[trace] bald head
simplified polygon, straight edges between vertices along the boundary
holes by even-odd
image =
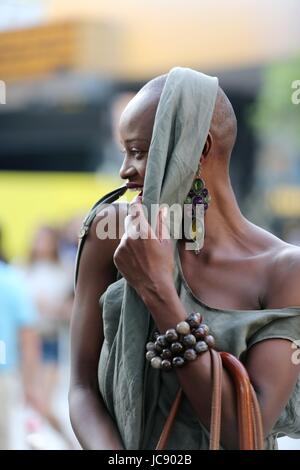
[[[159,94],[156,90],[146,89],[144,86],[127,105],[122,113],[119,124],[120,137],[123,142],[129,141],[142,140],[146,142],[150,145],[156,112],[161,92]]]
[[[235,143],[237,132],[237,123],[235,114],[232,106],[227,96],[219,86],[218,89],[215,106],[211,123],[210,129],[214,142],[216,153],[219,156],[229,160],[233,148]],[[167,78],[166,74],[157,77],[150,81],[141,89],[139,93],[148,95],[150,101],[155,111],[161,94]]]
[[[158,99],[158,102],[166,81],[168,75],[164,74],[157,77],[156,77],[145,84],[140,91],[141,92],[148,92],[152,94],[154,99]]]
[[[124,135],[123,140],[137,140],[137,135],[142,140],[150,145],[157,106],[168,75],[161,75],[146,83],[142,88],[129,103],[122,114],[120,122],[120,133]],[[237,130],[237,124],[235,114],[230,102],[223,90],[219,86],[210,127],[210,131],[213,140],[212,153],[215,157],[214,162],[223,165],[228,169],[231,153],[236,140]]]
[[[235,114],[232,106],[227,96],[220,87],[218,89],[215,106],[211,123],[210,131],[214,140],[215,150],[215,154],[229,161],[236,139],[237,133],[237,123]]]

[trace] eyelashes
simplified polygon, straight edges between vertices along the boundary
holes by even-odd
[[[136,149],[129,149],[128,152],[125,148],[121,149],[121,152],[124,156],[128,154],[128,156],[134,158],[138,160],[140,160],[146,156],[147,156],[148,152],[149,151],[144,151]]]

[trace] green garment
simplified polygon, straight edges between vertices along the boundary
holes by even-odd
[[[177,67],[169,72],[161,95],[156,113],[151,142],[148,154],[143,193],[143,203],[150,214],[155,204],[178,204],[182,207],[191,186],[208,135],[218,89],[218,80],[190,69]],[[144,382],[144,348],[151,326],[151,317],[146,307],[133,288],[125,282],[122,303],[118,308],[118,325],[116,331],[114,321],[107,317],[109,309],[114,308],[115,297],[107,296],[103,306],[103,311],[106,334],[109,338],[109,329],[114,329],[114,342],[108,345],[106,338],[102,351],[100,361],[100,383],[102,394],[110,412],[114,416],[126,449],[138,449],[143,438]]]
[[[188,313],[195,310],[202,314],[205,322],[209,327],[216,340],[216,347],[220,350],[229,352],[240,359],[251,346],[263,340],[273,338],[283,338],[292,341],[300,340],[300,307],[259,310],[234,310],[210,308],[193,295],[183,276],[177,249],[175,253],[177,264],[177,292]],[[167,373],[151,368],[145,360],[144,381],[144,415],[142,433],[140,437],[139,449],[154,449],[158,440],[179,386],[176,373],[172,371]],[[101,296],[101,302],[105,315],[103,319],[104,323],[105,342],[102,350],[99,368],[99,380],[101,392],[106,398],[106,403],[110,411],[114,409],[114,381],[109,369],[110,365],[109,357],[113,350],[113,345],[118,332],[120,313],[124,290],[125,282],[123,277],[109,287],[107,291]],[[209,449],[209,435],[206,429],[198,420],[188,400],[183,398],[168,444],[167,448],[183,450],[198,449]],[[300,377],[289,401],[266,441],[266,449],[272,449],[277,448],[276,435],[287,435],[296,438],[300,438]],[[134,328],[131,341],[137,340],[140,332]],[[145,343],[141,347],[140,355],[145,357]],[[128,367],[135,367],[135,358],[133,357]],[[127,433],[134,434],[136,429],[126,429]],[[149,331],[153,332],[154,326],[152,320]],[[291,347],[291,356],[294,351]]]
[[[175,373],[163,374],[151,368],[145,360],[145,346],[154,329],[153,320],[146,307],[133,288],[122,278],[108,287],[101,299],[105,339],[102,347],[99,364],[99,386],[106,406],[117,426],[126,449],[137,449],[154,448],[179,385]],[[147,162],[143,194],[143,201],[149,212],[151,204],[164,203],[171,205],[177,202],[182,206],[191,186],[208,133],[218,88],[218,80],[188,69],[176,68],[170,71],[159,102]],[[253,343],[267,337],[284,337],[300,339],[300,309],[290,309],[255,311],[234,311],[210,309],[193,297],[182,279],[175,242],[176,268],[174,275],[174,282],[187,313],[196,310],[200,311],[216,339],[218,349],[230,352],[238,357]],[[207,432],[198,421],[188,402],[184,398],[168,446],[175,449],[208,449]],[[299,388],[276,426],[275,431],[281,431],[296,435],[300,428],[299,418],[296,414]],[[274,447],[271,436],[267,447]]]

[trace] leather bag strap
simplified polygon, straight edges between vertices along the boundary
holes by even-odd
[[[226,352],[220,352],[223,365],[229,373],[234,383],[237,396],[237,407],[239,434],[240,441],[239,444],[241,450],[261,450],[264,448],[263,429],[260,409],[256,394],[249,379],[248,372],[240,361],[234,356]]]
[[[237,410],[239,434],[239,445],[241,450],[260,450],[264,449],[263,427],[260,409],[256,394],[251,384],[247,371],[238,359],[229,353],[225,352],[219,353],[211,348],[210,353],[212,364],[212,395],[211,408],[210,437],[209,450],[218,450],[220,445],[221,421],[222,395],[222,385],[223,365],[229,374],[235,387],[237,399]],[[166,446],[168,440],[178,411],[183,394],[181,387],[177,393],[159,440],[155,450],[163,450]]]
[[[212,368],[212,397],[211,408],[210,435],[209,450],[215,450],[219,449],[220,438],[221,428],[221,419],[222,397],[222,384],[223,374],[222,363],[220,354],[213,349],[210,349],[211,360]]]
[[[159,440],[155,450],[163,450],[166,446],[176,415],[182,398],[183,392],[181,388],[179,388],[167,419],[162,432]]]
[[[255,446],[255,450],[263,450],[264,448],[264,439],[263,426],[261,412],[256,393],[252,385],[251,384],[252,406],[252,410],[254,426],[254,434]]]
[[[250,383],[247,372],[241,363],[232,355],[222,351],[221,356],[223,365],[229,373],[234,383],[237,396],[237,412],[239,435],[239,446],[240,450],[249,450],[254,449],[254,430],[252,416],[252,405],[251,403],[252,397],[250,389]]]

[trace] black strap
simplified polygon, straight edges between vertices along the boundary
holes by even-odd
[[[81,228],[79,234],[79,242],[75,264],[74,287],[75,290],[76,286],[78,275],[80,259],[84,243],[87,235],[94,219],[97,215],[99,211],[100,206],[103,204],[108,204],[113,202],[120,198],[125,193],[127,189],[126,185],[118,188],[110,192],[99,199],[93,206],[86,216],[84,220]]]

